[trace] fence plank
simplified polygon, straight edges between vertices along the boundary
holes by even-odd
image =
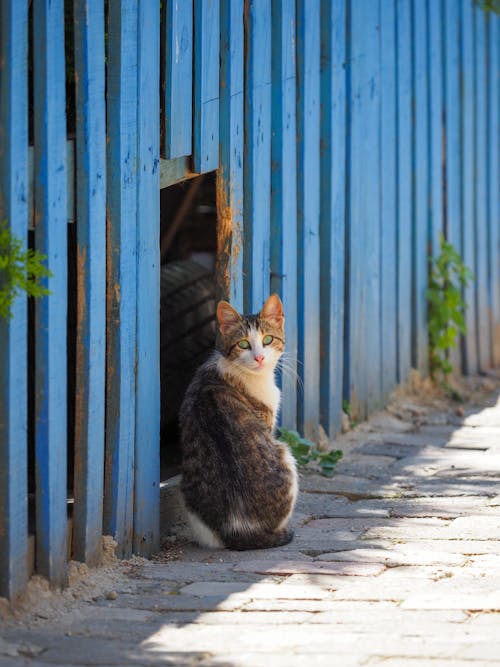
[[[462,184],[461,193],[462,219],[463,259],[465,264],[476,274],[475,253],[475,181],[474,177],[475,165],[475,144],[474,137],[475,117],[474,84],[475,75],[474,66],[474,31],[473,8],[471,0],[463,0],[461,10],[462,61],[461,120],[461,133],[462,153],[461,172]],[[466,304],[465,317],[467,334],[463,342],[463,368],[466,373],[473,373],[478,371],[477,348],[476,313],[475,285],[472,283],[463,291]]]
[[[319,153],[320,137],[320,0],[297,0],[297,203],[298,243],[298,344],[299,377],[303,386],[303,398],[299,405],[298,414],[299,426],[309,438],[315,439],[319,422],[319,400],[320,366],[319,346],[320,340],[320,248],[319,237],[320,215],[320,157]]]
[[[408,0],[397,0],[397,126],[398,138],[397,169],[398,179],[397,183],[398,249],[398,381],[402,384],[408,380],[411,367],[411,227],[412,205],[412,133],[411,98],[411,6]]]
[[[494,366],[500,366],[500,218],[500,131],[499,122],[500,106],[499,102],[500,88],[500,64],[499,53],[500,31],[500,17],[490,14],[488,20],[488,133],[487,146],[489,146],[488,180],[488,213],[489,235],[490,301],[491,315],[492,361]]]
[[[0,317],[0,596],[12,599],[21,593],[27,580],[27,551],[28,547],[27,508],[27,307],[25,295],[18,295],[11,308],[12,318],[8,322]],[[5,222],[13,235],[26,247],[28,223],[27,191],[28,187],[28,137],[27,40],[28,36],[27,3],[20,3],[15,0],[3,0],[0,6],[0,128],[0,222]]]
[[[488,254],[487,181],[488,149],[487,144],[487,115],[486,36],[485,11],[479,7],[474,7],[475,56],[475,140],[476,144],[475,165],[475,207],[476,229],[476,281],[477,316],[478,364],[480,370],[487,370],[491,365],[491,351],[488,288]]]
[[[397,137],[396,108],[396,8],[394,0],[386,0],[380,4],[380,54],[381,60],[380,85],[381,89],[380,96],[381,105],[380,118],[380,157],[381,237],[381,336],[382,371],[381,379],[383,400],[387,400],[397,381],[397,320],[395,316],[397,309],[397,202],[396,179]]]
[[[134,468],[136,325],[136,277],[137,167],[137,3],[133,0],[109,0],[107,84],[108,109],[107,114],[108,132],[107,231],[107,308],[108,328],[107,351],[105,479],[104,514],[104,532],[114,536],[118,544],[117,553],[121,556],[130,555],[132,547]]]
[[[246,152],[244,156],[244,218],[245,222],[244,257],[245,290],[244,303],[246,309],[252,312],[258,311],[269,294],[270,278],[270,193],[271,171],[271,4],[266,0],[245,0],[246,57],[245,62],[245,140]]]
[[[134,553],[147,557],[159,548],[160,416],[159,336],[160,332],[160,246],[159,151],[159,119],[157,111],[159,107],[159,8],[157,3],[145,2],[138,5],[137,79],[138,101],[138,140],[137,251],[137,324],[135,488],[134,486],[134,532],[133,545]]]
[[[432,256],[438,256],[440,249],[440,236],[443,231],[443,180],[442,176],[443,166],[443,81],[442,38],[443,34],[442,19],[442,3],[429,0],[427,8],[429,49],[428,76],[429,80],[429,105],[428,116],[430,140],[429,157],[430,203],[430,247]]]
[[[35,391],[36,527],[36,567],[38,572],[46,576],[54,586],[64,585],[66,578],[66,547],[67,535],[66,480],[67,435],[66,424],[66,356],[67,272],[66,144],[64,28],[64,4],[62,0],[33,0],[34,41],[33,50],[34,74],[34,106],[35,242],[37,249],[47,256],[47,264],[53,275],[49,285],[52,295],[36,300]]]
[[[217,190],[218,202],[218,265],[217,274],[222,283],[218,287],[218,297],[229,300],[240,313],[243,309],[243,163],[244,141],[244,29],[243,19],[244,0],[221,0],[221,40],[220,123],[219,131],[220,149],[220,167]]]
[[[343,346],[345,250],[344,243],[345,232],[346,92],[345,62],[346,58],[346,0],[323,0],[321,7],[321,145],[320,205],[321,321],[320,418],[322,426],[331,437],[341,430],[343,387]]]
[[[90,565],[98,565],[101,555],[103,479],[104,463],[105,299],[106,235],[105,229],[106,209],[106,151],[104,59],[104,0],[88,1],[86,6],[76,2],[74,6],[75,33],[76,131],[77,235],[77,287],[78,291],[75,416],[75,455],[73,535],[73,557]]]
[[[412,336],[412,366],[424,376],[428,371],[427,299],[426,294],[428,279],[429,200],[429,172],[428,163],[429,159],[428,108],[428,79],[427,4],[417,0],[413,0],[412,31],[413,69],[412,73],[413,85],[413,174],[412,265],[412,295],[413,313]]]
[[[219,63],[220,33],[220,13],[219,0],[194,0],[194,124],[193,137],[193,157],[194,171],[201,173],[217,169],[218,165],[219,131]]]
[[[281,414],[281,422],[288,429],[296,428],[297,412],[297,192],[296,169],[296,107],[295,94],[296,88],[295,65],[295,0],[273,0],[272,7],[272,138],[271,151],[272,155],[271,188],[271,291],[279,293],[283,301],[285,313],[286,350],[282,363],[281,379],[283,395]]]
[[[166,3],[165,56],[165,89],[164,114],[165,158],[170,159],[191,155],[192,150],[192,92],[193,60],[193,0],[172,0]]]
[[[350,270],[350,401],[353,414],[361,419],[380,405],[381,389],[381,364],[380,287],[380,220],[379,197],[380,150],[379,133],[380,114],[379,51],[378,23],[379,19],[379,1],[364,0],[351,4],[350,106],[351,125],[350,140],[349,204]]]
[[[460,254],[462,250],[460,222],[461,218],[461,207],[460,194],[461,184],[460,173],[461,155],[460,132],[460,66],[459,15],[460,5],[454,0],[444,0],[443,24],[444,28],[444,56],[445,142],[446,147],[445,154],[446,175],[445,190],[446,196],[445,209],[446,213],[445,222],[446,238]],[[450,350],[450,361],[456,369],[460,369],[460,351],[458,347]]]

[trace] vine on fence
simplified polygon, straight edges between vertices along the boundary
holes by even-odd
[[[24,292],[29,296],[37,298],[50,294],[49,290],[41,284],[41,279],[51,277],[52,273],[45,265],[46,256],[32,249],[25,249],[20,239],[13,235],[7,224],[4,220],[0,225],[0,318],[8,320],[12,315],[11,308],[15,298],[19,293]]]
[[[453,370],[449,360],[449,349],[456,347],[458,334],[466,334],[466,328],[464,314],[466,306],[463,296],[463,290],[473,278],[473,274],[465,265],[454,247],[441,236],[440,243],[440,254],[431,260],[429,286],[427,290],[428,308],[428,327],[431,376],[436,380],[440,376],[445,380],[447,375]]]

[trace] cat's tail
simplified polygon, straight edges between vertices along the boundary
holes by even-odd
[[[269,533],[239,534],[239,535],[232,534],[223,536],[224,546],[229,549],[238,550],[248,550],[273,548],[286,545],[293,539],[294,533],[291,529],[286,528],[277,532]]]

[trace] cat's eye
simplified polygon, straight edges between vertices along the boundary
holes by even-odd
[[[263,344],[263,345],[267,346],[267,345],[271,344],[274,339],[275,338],[271,335],[265,335],[262,340]]]
[[[237,344],[240,349],[246,350],[251,348],[249,341],[245,339],[241,339]]]

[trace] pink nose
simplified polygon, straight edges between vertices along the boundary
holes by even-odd
[[[262,364],[264,360],[264,356],[262,355],[255,355],[254,358],[259,364]]]

